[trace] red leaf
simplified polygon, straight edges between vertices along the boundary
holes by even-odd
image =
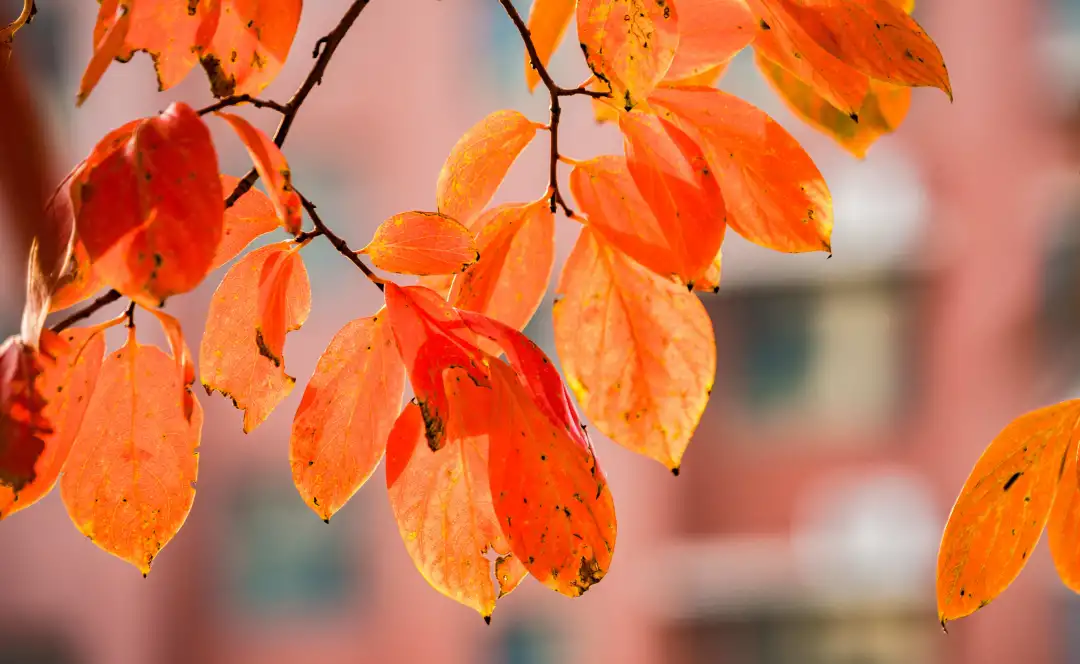
[[[258,94],[277,76],[285,62],[296,34],[302,7],[302,0],[220,0],[220,18],[201,60],[209,78],[214,96],[222,98],[234,95]]]
[[[9,337],[0,347],[0,487],[8,487],[17,493],[36,479],[36,465],[45,447],[45,439],[52,431],[52,425],[44,413],[46,399],[42,389],[42,378],[48,359],[17,337]]]
[[[372,240],[361,252],[369,255],[376,268],[392,272],[417,275],[438,275],[459,272],[476,262],[479,256],[471,233],[455,220],[438,213],[413,211],[398,214],[383,222],[377,229]]]
[[[215,113],[230,124],[246,147],[260,176],[266,184],[277,215],[283,222],[284,228],[294,235],[300,232],[302,221],[302,208],[300,196],[291,185],[291,172],[285,159],[279,148],[260,130],[238,115],[222,112]]]
[[[289,309],[297,304],[287,299],[292,295],[290,286],[294,281],[293,272],[303,272],[301,279],[306,284],[307,277],[305,268],[298,252],[300,245],[294,245],[290,250],[276,253],[268,257],[262,267],[259,275],[255,339],[260,352],[277,366],[283,365],[283,355],[286,333],[295,329],[288,321],[298,316]],[[310,302],[305,305],[309,311]],[[302,316],[306,318],[306,311]]]
[[[676,81],[702,74],[729,60],[754,40],[756,21],[746,4],[745,0],[678,0],[679,24],[680,37],[677,51],[663,81]]]
[[[150,310],[158,319],[167,337],[176,367],[176,374],[180,379],[181,389],[179,398],[183,406],[184,418],[190,421],[194,408],[194,397],[192,393],[192,387],[195,381],[195,370],[192,356],[185,339],[179,322],[176,318],[157,310]]]
[[[243,251],[255,238],[270,232],[284,225],[269,198],[258,189],[250,189],[238,199],[236,203],[225,210],[224,217],[223,237],[213,261],[214,269],[233,259]],[[240,179],[222,174],[221,178],[223,191],[227,199],[235,188]]]
[[[250,432],[264,420],[282,399],[291,392],[296,380],[285,373],[283,364],[278,365],[262,354],[257,343],[258,303],[265,270],[281,259],[282,255],[297,248],[294,242],[283,242],[261,248],[246,255],[228,271],[212,297],[207,318],[207,326],[201,341],[199,362],[202,383],[208,392],[216,390],[232,399],[236,407],[244,410],[244,432]],[[298,329],[306,321],[311,305],[310,285],[303,263],[298,262],[285,285],[283,300],[286,304],[281,322],[286,331]]]
[[[156,556],[184,524],[194,497],[203,414],[196,401],[190,422],[184,416],[182,404],[177,397],[181,389],[180,378],[173,369],[174,361],[158,348],[138,345],[131,327],[127,344],[120,350],[109,354],[101,369],[99,380],[66,464],[60,488],[69,516],[81,532],[103,549],[135,565],[146,575]]]
[[[90,256],[81,240],[76,235],[68,264],[60,279],[50,302],[50,313],[74,306],[90,298],[104,287],[104,283],[94,270],[90,260]]]
[[[400,410],[404,389],[404,371],[396,350],[388,317],[382,312],[375,316],[352,321],[338,332],[320,358],[314,373],[306,388],[292,425],[289,454],[293,480],[305,502],[324,520],[329,520],[369,478],[383,456],[394,420]]]
[[[216,157],[208,129],[189,106],[176,102],[163,115],[137,122],[128,139],[126,126],[110,134],[99,143],[75,178],[72,191],[79,237],[85,245],[98,275],[112,287],[148,307],[159,306],[169,296],[191,290],[200,283],[210,268],[221,238],[224,207]]]
[[[557,290],[562,296],[553,307],[555,342],[567,382],[585,413],[598,429],[618,444],[657,460],[675,471],[707,404],[715,376],[716,354],[711,320],[698,298],[681,286],[654,275],[610,247],[588,229],[584,229],[565,265]]]

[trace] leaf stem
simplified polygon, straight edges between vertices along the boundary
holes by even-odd
[[[275,101],[259,99],[247,94],[229,97],[208,106],[198,110],[197,114],[201,116],[229,107],[244,104],[250,104],[259,109],[268,108],[273,110],[279,113],[284,114],[288,112],[287,107]]]

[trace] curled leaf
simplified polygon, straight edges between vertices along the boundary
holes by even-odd
[[[302,9],[302,0],[275,0],[271,2],[247,0],[219,0],[221,7],[219,20],[200,57],[201,63],[208,76],[214,96],[220,98],[236,95],[257,94],[273,81],[283,67],[295,37]]]
[[[536,0],[531,7],[527,26],[532,40],[542,65],[547,66],[553,53],[561,42],[570,23],[574,16],[577,0]],[[525,78],[529,91],[533,91],[541,79],[533,66],[528,52],[525,51]]]
[[[372,240],[361,252],[369,255],[374,265],[380,269],[397,273],[419,275],[444,275],[463,271],[478,260],[479,256],[471,233],[463,226],[449,217],[438,213],[413,211],[398,214],[383,222],[377,229]]]
[[[288,232],[295,235],[300,232],[302,221],[302,206],[299,194],[294,189],[291,182],[291,172],[284,156],[278,147],[260,130],[238,115],[219,111],[215,113],[230,124],[247,149],[260,176],[268,188],[271,200],[277,215]]]
[[[755,19],[744,0],[677,0],[680,38],[674,59],[664,77],[665,82],[682,80],[708,72],[727,62],[753,41],[755,34]]]
[[[273,204],[265,194],[254,187],[241,196],[234,205],[225,210],[222,240],[214,257],[213,264],[215,269],[239,255],[255,238],[270,232],[285,224],[278,217]],[[240,180],[232,176],[221,175],[223,192],[227,198]]]
[[[190,421],[194,408],[194,396],[192,392],[192,387],[195,381],[195,370],[192,356],[185,339],[179,322],[176,318],[157,310],[149,310],[160,322],[168,340],[176,367],[176,374],[180,378],[181,390],[179,394],[179,398],[183,406],[184,418]]]

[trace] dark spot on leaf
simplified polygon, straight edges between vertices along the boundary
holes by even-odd
[[[1003,491],[1008,491],[1023,474],[1022,472],[1016,472],[1008,479],[1003,488]]]

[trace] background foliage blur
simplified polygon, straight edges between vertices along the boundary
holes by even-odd
[[[403,549],[386,501],[381,469],[328,527],[298,499],[289,474],[286,447],[298,389],[253,436],[242,435],[239,415],[224,398],[198,396],[207,409],[198,493],[192,515],[147,578],[93,547],[70,526],[57,493],[0,525],[0,664],[371,662],[845,664],[1080,663],[1080,600],[1059,586],[1043,546],[1012,590],[944,636],[935,620],[933,574],[938,538],[955,495],[986,442],[1016,414],[1080,393],[1080,0],[920,0],[914,15],[941,45],[957,95],[951,106],[942,94],[918,89],[906,124],[859,162],[793,118],[758,74],[749,51],[736,58],[720,85],[772,113],[806,146],[827,178],[835,200],[834,256],[772,254],[728,234],[721,293],[705,296],[719,345],[716,390],[679,477],[604,440],[597,445],[619,503],[620,545],[609,577],[579,600],[567,600],[529,582],[501,604],[491,625],[427,587]],[[497,3],[489,0],[378,0],[363,14],[300,115],[286,151],[298,185],[349,242],[362,247],[377,223],[398,210],[433,208],[436,174],[457,136],[490,111],[511,106],[543,120],[547,95],[526,93],[520,39]],[[73,107],[76,85],[89,55],[95,4],[42,1],[35,22],[16,37],[15,56],[31,78],[65,170],[85,154],[103,133],[129,119],[160,111],[175,97],[199,106],[210,99],[203,77],[195,75],[167,94],[158,93],[148,57],[112,68],[83,109]],[[378,307],[378,293],[326,244],[306,248],[315,299],[310,323],[289,338],[289,371],[303,383],[335,329]],[[288,66],[263,97],[285,99],[310,67],[307,52],[345,8],[344,0],[308,2]],[[563,151],[575,159],[622,149],[615,130],[594,125],[587,99],[567,100]],[[18,331],[24,260],[10,243],[0,242],[0,335]],[[546,184],[544,146],[533,145],[512,172],[496,200],[533,200]],[[217,274],[193,294],[169,303],[195,347]],[[588,73],[571,37],[553,60],[552,74],[568,86]],[[214,127],[223,170],[242,175],[249,157],[223,127]],[[554,356],[549,299],[526,331]],[[559,227],[559,269],[578,229],[567,222]],[[269,132],[277,116],[243,111]],[[22,1],[0,0],[0,16],[15,15]]]

